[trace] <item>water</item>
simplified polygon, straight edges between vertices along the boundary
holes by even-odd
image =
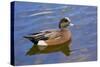
[[[91,61],[95,61],[97,58],[97,29],[96,31],[97,23],[97,8],[94,6],[84,6],[76,5],[78,6],[72,5],[52,4],[34,3],[20,2],[16,2],[15,5],[15,14],[14,31],[14,39],[15,59],[15,65],[23,65],[44,64],[57,63],[70,62],[74,62]],[[70,56],[66,56],[62,53],[60,52],[56,52],[44,54],[45,53],[33,55],[30,56],[26,55],[27,51],[31,49],[34,44],[28,40],[22,37],[25,35],[32,33],[38,32],[42,30],[49,29],[58,29],[58,24],[61,18],[66,17],[66,16],[70,18],[72,23],[76,25],[75,26],[68,28],[71,30],[72,34],[72,41],[70,49],[72,50]]]

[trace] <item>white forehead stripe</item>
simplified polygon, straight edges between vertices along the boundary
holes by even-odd
[[[66,19],[70,22],[72,21],[67,17],[64,18]]]
[[[41,40],[40,40],[37,45],[42,46],[47,46],[48,45],[45,41]]]

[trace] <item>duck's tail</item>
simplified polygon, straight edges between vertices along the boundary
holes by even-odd
[[[35,44],[38,44],[38,40],[36,39],[32,36],[25,36],[23,37],[29,40]]]

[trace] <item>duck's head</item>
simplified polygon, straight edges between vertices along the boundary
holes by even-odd
[[[60,29],[64,29],[69,26],[73,26],[75,24],[72,24],[70,19],[67,17],[65,17],[61,19],[59,23],[59,27]]]

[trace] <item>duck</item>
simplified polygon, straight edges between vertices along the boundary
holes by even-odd
[[[60,30],[54,30],[56,29],[50,30],[45,30],[35,33],[30,34],[30,35],[25,36],[23,37],[29,40],[36,45],[41,46],[52,46],[62,44],[68,41],[72,38],[71,31],[67,28],[70,26],[74,26],[74,24],[72,24],[70,19],[68,18],[70,17],[65,17],[61,19],[58,25],[59,29]]]

